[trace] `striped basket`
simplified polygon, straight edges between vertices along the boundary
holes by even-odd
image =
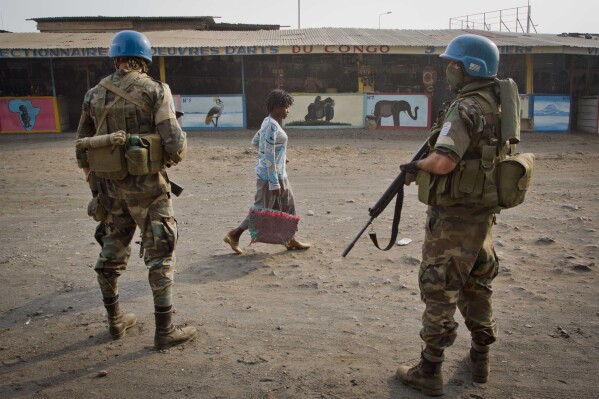
[[[276,210],[267,208],[260,208],[252,206],[249,212],[249,231],[253,243],[257,242],[275,244],[287,244],[294,236],[298,229],[298,225],[300,218],[299,216],[290,214]]]

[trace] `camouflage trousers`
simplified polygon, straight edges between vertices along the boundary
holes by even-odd
[[[420,335],[426,345],[441,350],[452,345],[457,335],[458,323],[453,319],[457,307],[460,311],[471,334],[473,341],[480,345],[489,345],[496,340],[497,329],[492,310],[492,289],[491,284],[498,272],[498,260],[492,245],[492,226],[494,222],[494,215],[489,215],[487,220],[477,223],[467,223],[444,218],[429,213],[422,252],[422,261],[419,273],[419,283],[422,299],[425,304]]]
[[[104,220],[98,224],[95,234],[95,238],[102,247],[95,268],[98,275],[98,281],[104,298],[110,298],[118,295],[118,278],[125,271],[131,252],[131,242],[137,227],[139,227],[144,250],[144,262],[149,272],[148,277],[156,306],[172,306],[172,288],[174,276],[175,258],[175,248],[178,236],[177,227],[170,197],[166,194],[162,194],[156,197],[132,200],[112,199],[111,208]]]

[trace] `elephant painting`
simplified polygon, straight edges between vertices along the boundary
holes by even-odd
[[[385,100],[381,100],[375,103],[374,113],[376,120],[377,126],[381,126],[381,118],[386,117],[393,116],[393,126],[400,126],[399,113],[405,111],[409,116],[412,120],[417,120],[418,116],[418,111],[419,107],[417,105],[414,109],[414,113],[412,113],[411,107],[410,103],[404,100],[396,101]]]

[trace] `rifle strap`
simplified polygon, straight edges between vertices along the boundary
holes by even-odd
[[[148,113],[152,111],[151,107],[147,104],[142,101],[141,99],[134,97],[124,90],[107,80],[103,80],[98,84],[100,85],[116,94],[117,95],[138,106]],[[133,82],[127,86],[127,88],[131,86]]]
[[[401,214],[403,205],[404,197],[404,186],[402,183],[397,193],[397,194],[392,225],[391,237],[389,243],[385,248],[381,248],[378,243],[375,231],[369,231],[369,236],[376,247],[380,250],[386,251],[392,248],[394,245],[398,235],[398,228],[401,218]]]

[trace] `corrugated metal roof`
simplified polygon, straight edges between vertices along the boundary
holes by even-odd
[[[71,21],[103,21],[126,20],[146,20],[150,21],[157,20],[199,20],[197,21],[216,18],[212,16],[156,16],[152,17],[130,16],[79,16],[75,17],[52,17],[30,18],[26,20],[54,22]]]
[[[466,33],[475,33],[488,37],[500,46],[594,48],[599,47],[599,42],[595,36],[591,39],[563,36],[555,34],[535,34],[462,30],[399,30],[344,28],[311,28],[303,29],[244,31],[199,31],[191,30],[144,32],[154,48],[216,47],[237,46],[315,46],[342,45],[408,47],[445,47],[455,36]],[[83,48],[108,48],[115,33],[0,33],[0,49],[60,49]]]

